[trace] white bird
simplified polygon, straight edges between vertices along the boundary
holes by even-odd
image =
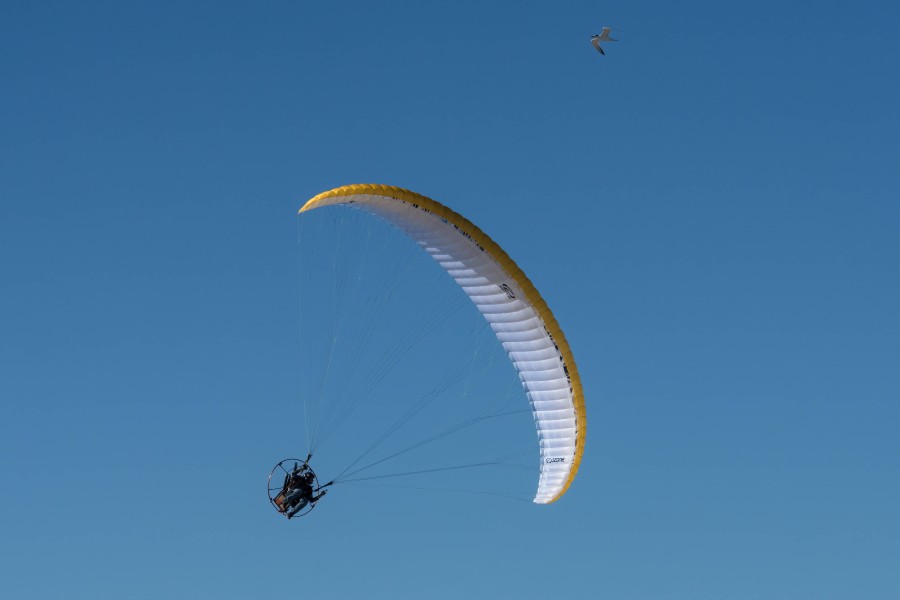
[[[606,55],[604,51],[600,45],[600,42],[612,42],[619,41],[608,36],[612,30],[612,29],[608,27],[604,27],[600,34],[596,34],[591,37],[591,43],[602,55]]]

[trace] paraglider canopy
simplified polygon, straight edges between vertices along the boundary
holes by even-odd
[[[271,470],[268,480],[268,494],[270,501],[278,511],[289,519],[308,514],[316,505],[318,501],[328,491],[323,489],[332,483],[320,486],[316,475],[308,463],[309,457],[305,460],[290,458],[282,460]]]
[[[540,293],[506,252],[471,221],[436,201],[406,189],[374,184],[356,184],[333,189],[313,197],[300,209],[300,213],[336,206],[350,207],[388,222],[411,238],[442,267],[482,314],[517,372],[526,396],[530,402],[539,443],[540,473],[533,502],[548,505],[557,500],[566,492],[578,471],[584,450],[586,419],[584,396],[577,368],[565,335]],[[340,474],[335,479],[342,482]]]

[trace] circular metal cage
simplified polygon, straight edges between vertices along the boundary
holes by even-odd
[[[317,476],[306,460],[295,458],[287,458],[276,464],[270,472],[268,479],[268,498],[277,511],[289,519],[304,516],[313,510],[317,504],[316,500],[311,501],[299,511],[290,515],[290,508],[285,501],[285,497],[288,490],[288,483],[291,473],[297,470],[312,473],[312,483],[314,492],[321,489]]]

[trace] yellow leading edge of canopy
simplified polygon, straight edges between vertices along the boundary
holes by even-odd
[[[449,222],[464,231],[471,232],[472,239],[482,247],[513,279],[524,292],[529,302],[539,315],[557,346],[569,372],[573,393],[573,401],[576,412],[576,433],[575,456],[567,480],[559,493],[547,503],[555,502],[566,492],[577,473],[583,454],[586,429],[586,413],[581,382],[571,350],[563,332],[543,298],[525,274],[503,249],[478,227],[461,215],[438,202],[427,197],[403,188],[374,184],[356,184],[339,187],[319,194],[311,199],[300,209],[299,213],[314,209],[322,202],[327,199],[357,195],[368,195],[392,198],[405,202],[417,204]]]

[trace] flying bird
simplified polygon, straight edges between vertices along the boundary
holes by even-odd
[[[600,45],[600,42],[612,42],[619,41],[608,36],[612,30],[612,29],[608,27],[604,27],[600,34],[596,34],[591,37],[591,43],[602,55],[606,55],[604,51]]]

